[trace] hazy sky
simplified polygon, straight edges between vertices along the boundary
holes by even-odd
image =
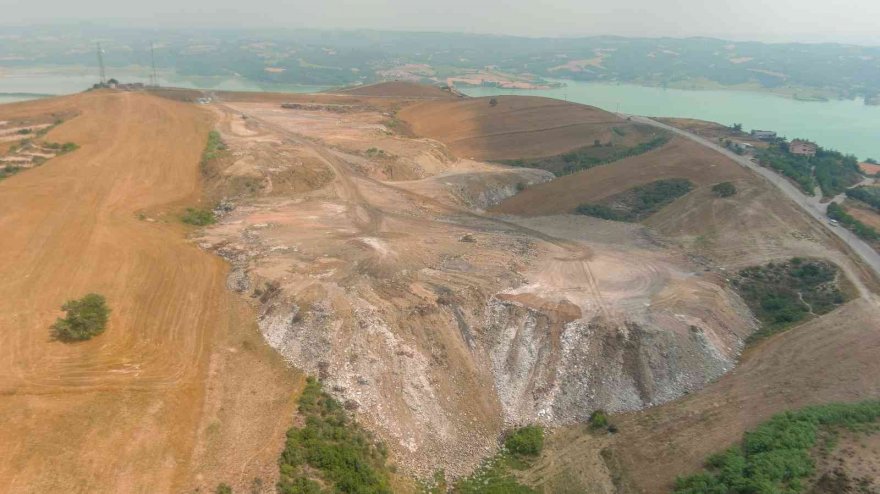
[[[3,14],[0,24],[27,24],[90,19],[124,25],[130,23],[172,27],[201,26],[356,28],[451,31],[542,36],[586,36],[604,34],[631,36],[708,36],[741,40],[780,41],[833,41],[880,45],[880,0],[487,0],[103,0],[0,0]]]

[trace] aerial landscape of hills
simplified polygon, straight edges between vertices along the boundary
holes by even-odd
[[[880,491],[880,164],[871,157],[880,90],[880,47],[835,43],[732,41],[693,35],[629,37],[606,35],[540,37],[373,29],[150,28],[98,22],[22,23],[0,28],[0,137],[0,493],[330,493],[861,494]],[[733,108],[750,97],[755,122],[774,122],[772,113],[791,107],[810,116],[805,136],[784,128],[743,126]],[[673,103],[689,99],[724,108],[731,121],[698,118]],[[625,97],[663,97],[676,90],[655,115],[632,111]],[[613,105],[587,104],[591,94],[615,86],[628,88]]]

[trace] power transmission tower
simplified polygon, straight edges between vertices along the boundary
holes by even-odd
[[[106,81],[105,64],[104,66],[103,52],[101,47],[100,42],[96,43],[97,49],[97,54],[99,66],[100,85],[105,85]]]
[[[158,87],[159,83],[156,66],[155,61],[154,50],[154,46],[151,40],[151,63],[152,67],[151,82],[151,86]]]

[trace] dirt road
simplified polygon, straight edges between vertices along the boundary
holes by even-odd
[[[221,403],[229,407],[228,396],[218,396],[227,384],[218,378],[206,384],[214,368],[223,368],[225,348],[215,357],[215,338],[227,338],[242,319],[233,296],[225,291],[226,264],[187,241],[183,226],[174,219],[179,208],[195,201],[199,191],[198,160],[211,124],[210,114],[196,107],[141,94],[100,92],[0,108],[0,116],[72,110],[80,113],[47,135],[52,142],[76,142],[81,148],[0,183],[0,375],[0,492],[173,492],[191,489],[203,420],[209,420]],[[50,340],[50,328],[65,301],[93,291],[105,295],[112,310],[108,331],[88,342],[66,344]],[[157,222],[139,218],[140,213],[159,214]],[[218,422],[212,441],[224,434]]]
[[[676,133],[715,151],[727,157],[761,176],[781,190],[784,194],[812,217],[824,225],[851,248],[863,261],[869,265],[876,275],[880,277],[880,254],[869,245],[844,227],[829,224],[826,214],[827,203],[819,202],[821,198],[817,196],[811,197],[805,195],[786,179],[772,171],[753,162],[747,158],[736,154],[706,139],[681,129],[667,125],[645,117],[621,114],[621,117],[628,117],[637,122],[655,126]]]

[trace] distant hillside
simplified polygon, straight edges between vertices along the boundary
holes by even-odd
[[[410,98],[439,99],[454,99],[459,97],[459,96],[438,86],[405,81],[392,81],[329,91],[330,93],[348,94],[360,96],[379,97]]]
[[[308,84],[342,86],[389,80],[429,81],[441,84],[452,78],[477,84],[517,87],[546,84],[551,79],[633,83],[669,87],[733,87],[771,90],[806,99],[863,96],[876,104],[880,98],[880,47],[824,44],[737,42],[709,38],[663,39],[607,37],[569,38],[532,38],[454,33],[294,30],[146,30],[79,26],[7,26],[0,28],[0,67],[95,66],[94,40],[101,39],[105,59],[111,74],[115,68],[147,67],[151,64],[150,39],[154,41],[156,62],[160,69],[174,71],[177,75],[229,78],[232,73],[259,83]]]

